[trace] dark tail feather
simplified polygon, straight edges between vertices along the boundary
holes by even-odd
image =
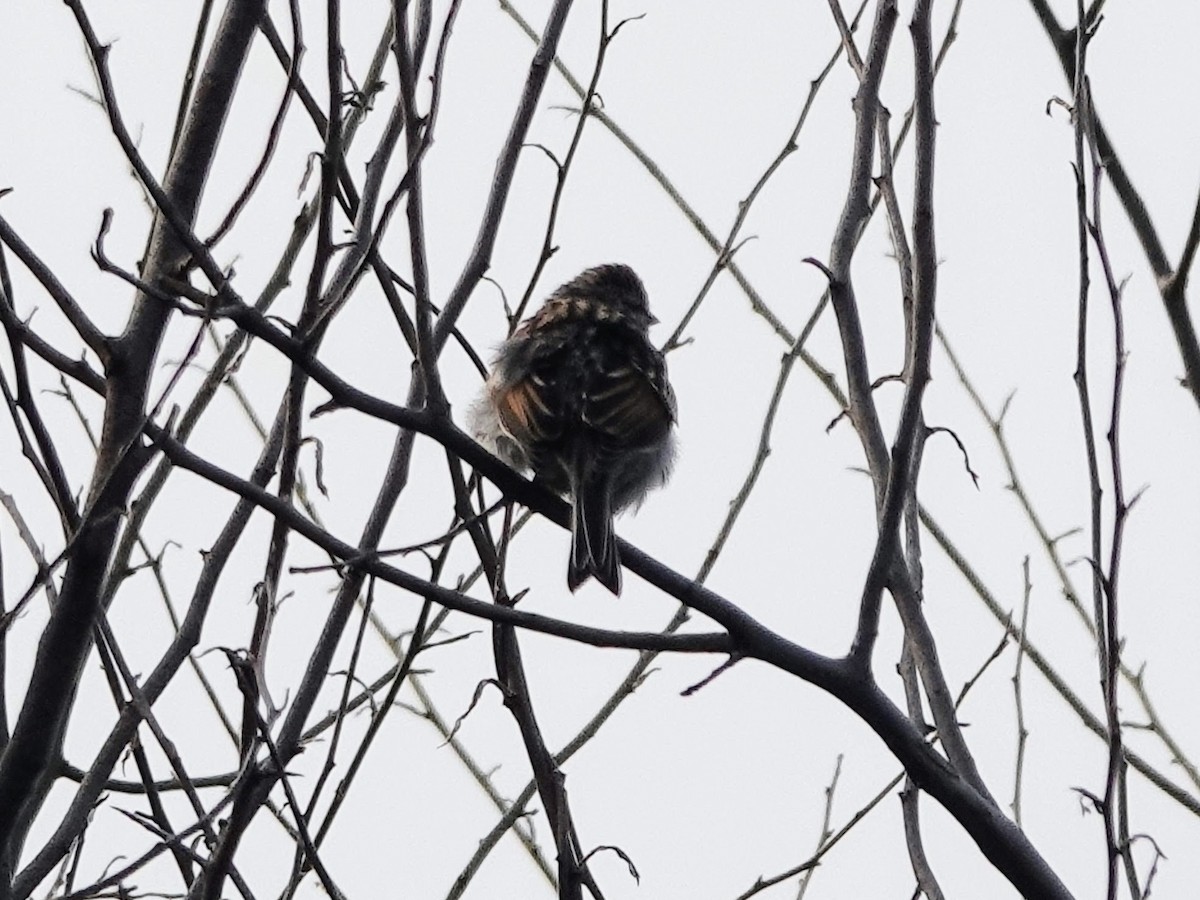
[[[572,545],[568,573],[568,586],[573,592],[592,575],[615,595],[621,593],[621,570],[613,526],[609,488],[604,479],[588,479],[581,485],[577,485],[573,496]]]

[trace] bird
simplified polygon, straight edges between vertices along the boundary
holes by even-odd
[[[627,265],[612,263],[591,267],[557,289],[499,347],[480,396],[470,409],[469,424],[477,440],[518,471],[532,470],[535,479],[572,501],[572,540],[566,583],[573,593],[592,576],[618,597],[621,591],[621,569],[613,522],[615,514],[639,506],[649,491],[666,483],[674,463],[677,407],[663,355],[649,340],[649,327],[658,321],[650,312],[646,290],[637,274]]]

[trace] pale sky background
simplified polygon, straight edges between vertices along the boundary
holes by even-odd
[[[1088,500],[1074,370],[1077,270],[1071,121],[1048,100],[1071,92],[1028,4],[966,0],[937,89],[938,318],[993,414],[1014,390],[1007,431],[1023,481],[1052,535],[1087,524]],[[660,657],[649,679],[564,771],[583,845],[619,844],[641,870],[640,888],[611,853],[593,859],[607,898],[731,898],[812,853],[836,756],[845,754],[831,821],[837,829],[899,770],[864,723],[817,689],[755,662],[742,663],[691,698],[678,696],[720,660]],[[600,88],[606,111],[642,146],[722,239],[752,184],[779,151],[838,36],[825,2],[621,2],[611,18],[639,15],[611,45]],[[1192,757],[1200,750],[1196,705],[1200,523],[1200,424],[1151,274],[1113,194],[1105,192],[1103,224],[1125,293],[1128,363],[1123,425],[1127,493],[1148,486],[1129,523],[1121,579],[1126,662],[1145,671],[1159,713]],[[79,93],[95,86],[73,19],[64,4],[8,0],[0,8],[0,174],[0,211],[109,332],[123,326],[131,291],[88,259],[104,207],[116,209],[108,254],[130,269],[142,252],[149,215],[101,110]],[[871,491],[849,423],[824,431],[838,410],[815,378],[798,366],[781,406],[766,471],[708,585],[792,639],[826,654],[845,652],[875,535]],[[619,525],[622,535],[685,574],[697,571],[751,462],[784,346],[723,274],[669,362],[680,405],[680,457],[672,483]],[[442,897],[498,814],[428,724],[396,710],[322,856],[347,897]],[[1089,53],[1096,105],[1174,260],[1182,247],[1200,185],[1199,4],[1112,2]],[[921,497],[1006,608],[1020,609],[1023,556],[1032,557],[1031,635],[1095,712],[1101,710],[1094,653],[1010,491],[996,445],[939,350],[925,407],[928,422],[956,429],[981,480],[977,491],[945,435],[929,441]],[[493,1],[465,0],[451,39],[442,110],[424,172],[434,298],[445,297],[466,258],[533,46]],[[588,124],[537,297],[591,264],[624,260],[644,277],[664,341],[707,278],[713,254],[644,169],[599,123]],[[845,198],[855,77],[842,59],[824,84],[794,152],[753,208],[736,261],[793,332],[807,319],[825,283],[803,257],[825,258]],[[1074,786],[1102,791],[1105,751],[1031,667],[1026,669],[1025,828],[1077,898],[1099,896],[1105,875],[1102,819],[1083,810]],[[110,58],[121,109],[153,171],[161,174],[199,3],[89,1],[86,5]],[[523,608],[623,630],[661,629],[676,606],[629,573],[619,601],[594,586],[572,598],[563,586],[568,535],[538,520],[514,547],[509,584],[531,586]],[[297,193],[318,134],[295,103],[269,176],[217,256],[235,267],[242,296],[254,297],[273,267],[301,204]],[[551,750],[568,741],[618,683],[635,656],[532,635],[522,639],[536,709]],[[331,532],[355,541],[390,451],[394,430],[344,412],[306,423],[323,442],[329,498],[316,503]],[[913,883],[894,795],[824,859],[808,898],[909,897]],[[262,38],[256,39],[201,211],[199,233],[211,231],[257,160],[285,78]],[[330,334],[324,356],[348,381],[398,402],[405,395],[410,362],[376,290],[366,282]],[[926,536],[926,607],[952,689],[970,677],[999,641],[1002,630]],[[171,538],[166,574],[180,606],[233,499],[178,472],[149,520],[153,547]],[[554,170],[538,150],[524,151],[490,273],[515,301],[525,287],[541,244]],[[996,798],[1011,801],[1016,736],[1010,646],[962,707],[967,739]],[[1131,829],[1153,835],[1163,850],[1153,896],[1190,897],[1200,880],[1200,822],[1131,773]],[[853,269],[876,378],[901,367],[899,291],[885,222],[875,218]],[[922,803],[930,861],[949,898],[1016,896],[958,826],[928,797]],[[272,642],[269,673],[277,701],[296,683],[326,611],[332,577],[294,576]],[[199,649],[247,644],[270,523],[258,515],[222,582]],[[156,707],[195,776],[232,770],[237,754],[186,672]],[[486,691],[459,735],[508,798],[529,780],[517,730],[495,692]],[[423,440],[385,546],[434,537],[448,522],[442,450]],[[466,710],[476,683],[494,674],[487,631],[421,658],[430,692],[449,721]],[[169,629],[149,575],[139,575],[117,601],[112,622],[136,671],[152,667]],[[51,556],[62,548],[57,523],[8,425],[0,439],[0,489],[13,494]],[[553,893],[511,836],[488,858],[467,897],[550,897]],[[243,474],[260,444],[228,395],[223,395],[192,445]],[[260,814],[237,860],[261,898],[276,896],[292,860],[276,824]],[[69,761],[85,766],[112,719],[112,701],[93,660],[66,747]],[[150,841],[115,811],[100,812],[89,838],[81,883]],[[897,129],[911,98],[910,2],[903,2],[881,96]],[[529,137],[561,154],[570,138],[577,99],[553,72]],[[342,14],[351,73],[361,79],[390,5],[345,0]],[[256,344],[239,375],[263,419],[272,418],[287,368],[275,352]],[[92,463],[83,432],[61,400],[42,394],[75,487],[85,488]],[[577,2],[559,52],[585,83],[594,60],[599,4]],[[1092,379],[1101,436],[1107,423],[1111,328],[1107,297],[1094,291]],[[10,635],[9,708],[15,712],[46,610],[40,598]],[[77,353],[54,307],[10,253],[18,309]],[[481,351],[504,336],[498,293],[481,284],[460,325]],[[0,517],[6,603],[23,593],[34,571],[9,519]],[[303,2],[309,86],[324,90],[323,4]],[[899,625],[888,601],[877,658],[877,677],[898,701]],[[391,104],[394,71],[356,142],[349,166],[359,175]],[[451,348],[443,372],[459,420],[479,381]],[[396,631],[412,626],[416,598],[383,587],[376,608]],[[827,312],[807,347],[840,375],[836,324]],[[1086,591],[1088,538],[1081,532],[1061,544],[1079,590]],[[1184,775],[1146,735],[1127,738],[1180,785]],[[196,324],[177,320],[159,361],[178,361]],[[303,262],[273,314],[294,315],[307,273]],[[135,883],[179,885],[165,857]],[[203,664],[230,697],[235,690],[220,653]],[[291,768],[311,777],[326,752],[322,741]],[[389,665],[386,648],[371,638],[366,678]],[[540,30],[550,4],[521,0],[517,8]],[[908,218],[911,159],[906,150],[896,174]],[[407,258],[400,216],[387,238],[394,261]],[[902,390],[889,384],[878,391],[881,409],[893,416]],[[939,42],[953,4],[941,0],[935,10]],[[289,564],[321,560],[298,540]],[[760,897],[795,897],[794,879]],[[55,389],[58,378],[39,366],[38,386]],[[451,634],[482,629],[454,615]],[[199,383],[199,373],[182,380],[179,402]],[[28,847],[53,824],[53,802]],[[96,425],[102,406],[79,391]],[[271,4],[283,30],[287,4]],[[300,896],[321,895],[311,876]]]

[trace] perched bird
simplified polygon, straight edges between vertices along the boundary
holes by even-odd
[[[622,264],[592,267],[556,290],[500,347],[482,394],[471,409],[470,425],[478,440],[518,470],[532,469],[536,479],[569,498],[573,504],[572,545],[566,582],[573,592],[592,575],[616,595],[621,591],[621,573],[612,516],[641,502],[648,491],[665,483],[673,463],[676,402],[667,377],[664,356],[649,342],[648,329],[654,323],[643,284],[633,270]]]

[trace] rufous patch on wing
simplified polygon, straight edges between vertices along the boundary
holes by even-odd
[[[513,385],[497,397],[497,406],[502,421],[506,428],[524,443],[543,439],[544,436],[538,422],[538,415],[544,416],[549,415],[550,411],[538,393],[536,387],[528,381],[522,381]]]

